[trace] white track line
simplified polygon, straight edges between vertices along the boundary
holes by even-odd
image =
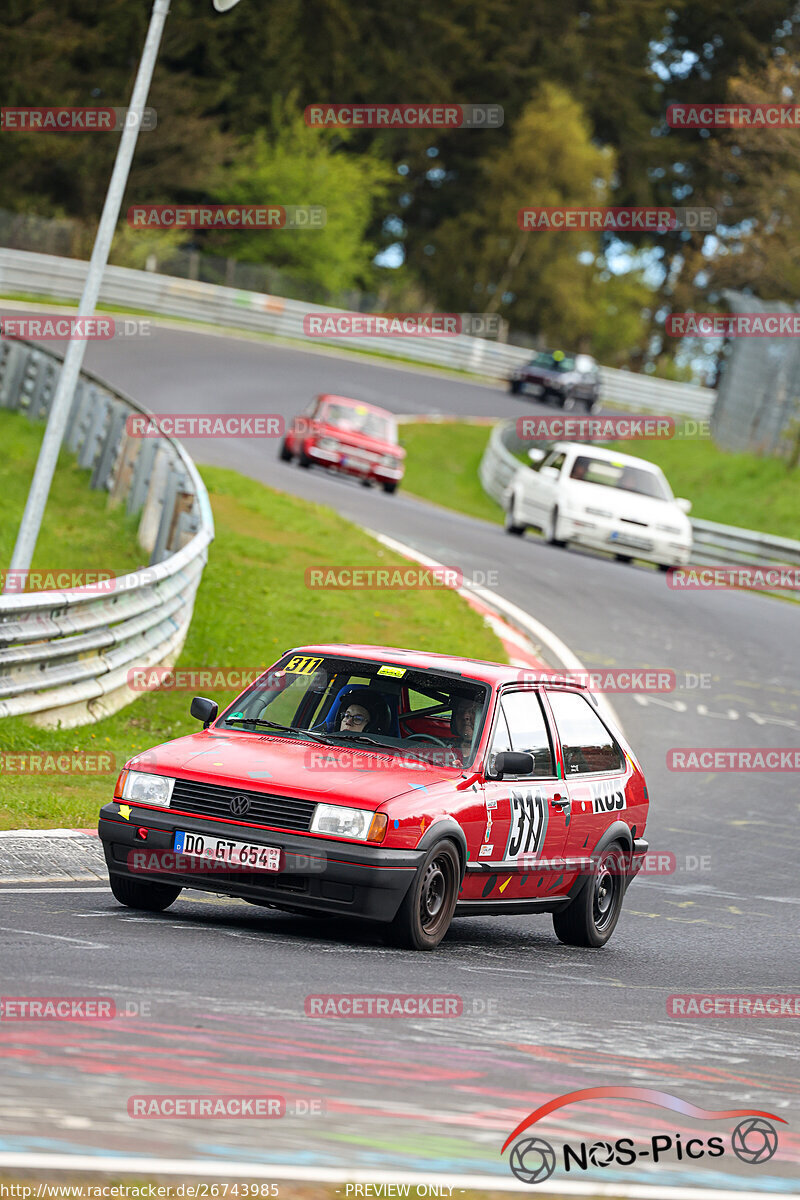
[[[509,1173],[502,1175],[449,1175],[432,1172],[425,1174],[409,1172],[299,1166],[270,1163],[229,1162],[224,1160],[171,1159],[141,1156],[48,1154],[0,1152],[0,1169],[37,1171],[98,1172],[118,1176],[127,1172],[139,1178],[146,1176],[201,1176],[219,1178],[244,1178],[343,1184],[350,1183],[397,1184],[429,1188],[433,1184],[452,1188],[454,1193],[460,1190],[531,1192],[530,1186],[519,1181]],[[742,1200],[756,1191],[753,1185],[737,1190],[659,1185],[549,1180],[542,1184],[540,1195],[566,1195],[596,1197],[624,1197],[633,1200]],[[800,1200],[800,1193],[760,1192],[785,1200]]]
[[[480,587],[472,588],[463,587],[458,589],[459,594],[467,594],[498,611],[498,615],[507,617],[548,648],[560,666],[572,671],[586,673],[587,669],[567,645],[547,627],[522,609],[490,589]],[[443,564],[395,539],[369,529],[364,530],[388,548],[425,566],[442,568]],[[603,694],[596,694],[598,705],[605,714],[624,734],[624,730],[614,708]]]

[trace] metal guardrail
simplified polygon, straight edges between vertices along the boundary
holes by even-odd
[[[172,666],[185,640],[214,528],[208,495],[195,465],[179,442],[169,437],[134,439],[126,433],[126,417],[132,413],[151,416],[150,411],[88,371],[82,371],[73,402],[63,443],[76,455],[79,466],[91,470],[90,488],[108,491],[110,507],[125,503],[128,514],[140,513],[138,542],[149,555],[149,566],[101,584],[93,583],[63,591],[24,592],[0,595],[0,717],[30,713],[37,725],[70,727],[98,720],[137,698],[126,682],[130,667]],[[46,418],[61,365],[60,355],[25,342],[0,339],[0,408],[22,412],[32,421]]]
[[[759,566],[782,565],[800,566],[800,541],[785,538],[702,520],[692,520],[694,544],[691,562],[695,564],[720,565],[755,565]],[[504,492],[518,470],[526,468],[512,451],[543,443],[523,442],[517,436],[514,422],[503,422],[494,426],[479,466],[479,477],[484,490],[502,506]]]
[[[324,344],[334,344],[505,380],[512,369],[531,360],[531,350],[472,336],[399,338],[385,337],[312,338],[304,332],[303,317],[312,314],[328,314],[338,310],[299,301],[143,271],[109,266],[105,271],[100,300],[109,305]],[[601,373],[601,400],[634,410],[709,419],[715,399],[714,390],[605,367]],[[77,300],[81,294],[88,264],[80,260],[0,248],[0,294],[23,294]]]

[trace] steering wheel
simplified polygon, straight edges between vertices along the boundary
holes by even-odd
[[[448,748],[448,744],[443,740],[433,735],[425,733],[419,733],[415,734],[412,734],[408,740],[412,741],[425,740],[430,741],[444,748]]]

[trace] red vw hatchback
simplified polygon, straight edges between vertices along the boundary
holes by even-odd
[[[356,645],[318,645],[289,651],[220,715],[213,701],[195,697],[191,708],[204,730],[154,748],[127,763],[98,821],[113,893],[121,903],[152,912],[168,908],[184,886],[239,897],[252,903],[307,914],[355,915],[386,923],[397,941],[414,949],[434,949],[456,915],[550,913],[562,943],[598,947],[609,939],[619,919],[625,889],[644,861],[648,793],[641,770],[626,740],[599,712],[590,695],[577,685],[530,682],[514,667],[429,653]]]
[[[304,414],[296,418],[288,429],[280,450],[282,461],[290,461],[296,456],[301,467],[315,465],[333,469],[358,478],[366,485],[380,484],[387,493],[395,492],[404,474],[405,450],[399,445],[396,418],[387,410],[345,397],[323,394],[314,400]]]

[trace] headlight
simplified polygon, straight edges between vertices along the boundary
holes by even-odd
[[[122,788],[122,798],[128,802],[169,807],[175,779],[154,774],[134,771],[128,771]]]
[[[400,460],[391,455],[384,455],[381,459],[381,465],[393,469],[397,468],[400,464]]]
[[[657,532],[660,532],[675,535],[679,535],[683,532],[681,528],[668,525],[658,525],[655,527]]]
[[[311,822],[310,832],[315,832],[366,841],[373,823],[385,829],[386,819],[383,814],[377,814],[372,811],[334,805],[318,804]],[[373,838],[369,840],[381,840]]]
[[[612,518],[612,513],[608,511],[600,509],[588,507],[584,510],[586,514],[608,519]]]
[[[316,445],[318,449],[328,451],[338,451],[339,445],[333,438],[324,437],[317,440]]]

